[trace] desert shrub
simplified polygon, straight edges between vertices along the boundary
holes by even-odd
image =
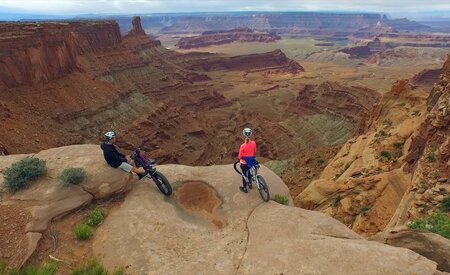
[[[90,260],[90,261],[83,265],[75,269],[72,273],[72,275],[107,275],[108,273],[106,269],[102,264],[98,258],[94,258]]]
[[[279,203],[280,204],[287,205],[289,204],[289,200],[288,200],[287,196],[282,195],[278,194],[277,194],[271,199]]]
[[[431,152],[435,152],[438,148],[438,145],[436,144],[431,144],[430,147]]]
[[[383,158],[390,160],[391,158],[392,157],[390,152],[385,150],[383,150],[380,152],[380,156]]]
[[[436,160],[436,154],[434,152],[430,152],[427,156],[428,161],[431,162],[435,162]]]
[[[388,126],[392,126],[392,121],[389,119],[385,119],[383,122],[384,125]]]
[[[366,206],[364,206],[360,209],[360,213],[364,215],[366,212],[370,210],[370,207]]]
[[[450,212],[450,197],[446,197],[443,201],[440,206],[441,210],[446,212]]]
[[[396,159],[397,159],[403,156],[403,152],[400,150],[396,150],[393,154],[393,158]]]
[[[87,224],[91,226],[96,226],[102,223],[105,217],[105,213],[104,209],[99,207],[94,207],[89,213],[87,220]]]
[[[323,159],[319,159],[318,161],[317,159],[317,166],[321,167],[322,166],[324,165],[325,161]]]
[[[6,268],[2,271],[0,267],[0,275],[51,275],[56,274],[57,271],[59,266],[57,262],[53,261],[52,262],[41,264],[35,264],[27,265],[22,268],[18,271],[13,270],[7,271]]]
[[[414,110],[416,111],[413,111],[412,115],[417,117],[421,115],[421,112],[418,110]]]
[[[79,184],[84,180],[86,179],[87,175],[86,171],[82,168],[76,168],[68,167],[70,168],[66,168],[59,174],[59,178],[63,183],[68,184],[78,185]]]
[[[380,132],[379,130],[375,136],[378,137],[385,137],[389,136],[389,134],[383,130],[380,130]]]
[[[440,235],[450,240],[450,218],[448,214],[440,212],[436,212],[429,217],[425,219],[420,219],[409,223],[409,227],[413,229],[422,230],[426,230]]]
[[[6,273],[7,271],[7,267],[5,263],[4,262],[0,262],[0,275],[4,275],[8,274]]]
[[[46,162],[37,158],[32,157],[30,158],[26,158],[14,163],[9,167],[5,169],[4,173],[5,183],[7,187],[10,192],[16,192],[21,189],[29,185],[30,183],[46,173]]]
[[[87,224],[82,222],[82,223],[77,224],[74,229],[74,235],[77,240],[87,240],[91,237],[92,233],[92,227]]]
[[[72,275],[108,275],[109,273],[98,258],[93,258],[90,260],[85,264],[79,267],[72,271]],[[112,274],[115,275],[124,275],[126,271],[126,267],[121,266],[115,269]]]
[[[402,149],[404,145],[404,143],[402,142],[394,142],[393,144],[394,148],[398,149]]]
[[[113,271],[113,275],[124,275],[126,271],[126,267],[122,266],[119,267],[118,267]]]

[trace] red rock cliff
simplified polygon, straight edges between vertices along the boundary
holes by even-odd
[[[41,83],[47,83],[52,80],[60,78],[72,72],[77,69],[77,57],[86,53],[93,52],[118,45],[122,41],[118,24],[113,21],[87,22],[57,22],[35,23],[0,23],[0,47],[2,51],[0,55],[0,89],[16,87]]]

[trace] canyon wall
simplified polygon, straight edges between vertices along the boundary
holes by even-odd
[[[2,51],[0,57],[0,89],[44,83],[60,78],[78,69],[78,57],[84,53],[100,51],[118,45],[122,40],[118,24],[112,21],[96,22],[85,21],[81,22],[35,23],[0,23],[0,47]]]

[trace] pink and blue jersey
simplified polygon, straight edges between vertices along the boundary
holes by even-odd
[[[256,150],[256,142],[252,140],[242,144],[240,147],[238,158],[239,158],[241,164],[245,164],[248,166],[253,166],[255,160]]]

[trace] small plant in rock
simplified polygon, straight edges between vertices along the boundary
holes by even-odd
[[[106,269],[102,264],[98,258],[94,258],[90,260],[85,264],[79,267],[72,271],[72,275],[87,275],[85,274],[94,275],[108,275],[108,273]]]
[[[360,210],[360,214],[365,215],[367,212],[368,211],[370,210],[370,207],[366,206],[363,206]]]
[[[379,130],[375,136],[378,137],[385,137],[389,136],[389,134],[383,130],[380,130],[380,132]]]
[[[390,160],[392,157],[390,152],[385,150],[383,150],[380,152],[380,156],[385,159]]]
[[[420,116],[421,114],[422,113],[418,110],[414,110],[416,111],[413,111],[412,115],[416,117]]]
[[[124,275],[126,271],[126,267],[122,266],[117,267],[113,272],[113,275]]]
[[[392,121],[389,119],[385,119],[383,122],[384,125],[388,126],[392,126]]]
[[[88,240],[92,235],[92,227],[85,223],[80,223],[76,225],[73,232],[74,232],[74,235],[77,240]]]
[[[429,162],[435,162],[436,160],[436,154],[434,152],[430,152],[427,156],[428,163]]]
[[[271,199],[279,203],[280,204],[287,205],[289,204],[289,200],[288,200],[287,196],[282,195],[278,194],[277,194]]]
[[[52,275],[56,274],[56,273],[58,269],[59,265],[57,262],[53,261],[52,262],[41,264],[33,264],[27,265],[23,267],[19,270],[18,271],[14,270],[7,270],[6,267],[2,270],[0,267],[0,275]]]
[[[450,197],[445,197],[440,206],[440,209],[445,212],[450,212]]]
[[[14,163],[9,167],[5,169],[4,173],[5,182],[7,189],[11,192],[16,192],[28,186],[30,183],[46,173],[46,161],[37,158],[31,157],[30,158],[26,158]]]
[[[86,263],[72,271],[71,275],[107,275],[109,274],[107,270],[98,258],[92,258]],[[122,266],[120,266],[115,269],[112,274],[115,275],[124,275],[126,271],[126,267]]]
[[[59,178],[63,183],[68,184],[78,185],[79,184],[86,179],[87,175],[86,171],[82,168],[76,168],[68,167],[70,168],[66,168],[60,173]]]
[[[90,211],[88,216],[87,219],[87,224],[94,227],[95,226],[97,226],[102,223],[105,217],[105,213],[104,209],[99,207],[95,207]]]
[[[334,206],[337,207],[340,203],[341,199],[342,199],[340,195],[337,195],[336,199],[335,197]]]
[[[429,187],[426,181],[425,180],[421,180],[420,182],[420,186],[422,189],[427,190]]]
[[[394,148],[399,150],[403,148],[404,144],[403,142],[394,142],[393,144]]]
[[[324,165],[325,161],[323,159],[319,159],[318,161],[317,159],[317,165],[318,167],[322,167]]]

